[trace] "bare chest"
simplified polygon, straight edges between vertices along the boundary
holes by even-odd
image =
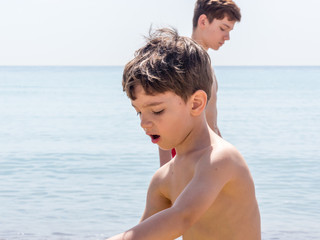
[[[168,189],[168,197],[171,201],[172,205],[173,204],[179,196],[188,185],[192,179],[194,175],[194,171],[193,168],[189,167],[185,167],[180,165],[174,165],[170,170],[169,180]]]

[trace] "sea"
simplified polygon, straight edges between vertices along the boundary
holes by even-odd
[[[1,66],[0,71],[0,240],[88,240],[100,240],[124,231],[138,224],[144,209],[146,192],[152,176],[159,166],[158,150],[139,126],[139,119],[121,86],[123,66]],[[214,70],[218,80],[218,125],[223,137],[239,149],[246,160],[253,176],[261,215],[262,240],[320,240],[320,67],[243,66],[217,66]]]

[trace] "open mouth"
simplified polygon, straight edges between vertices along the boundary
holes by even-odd
[[[151,138],[153,143],[157,143],[159,141],[160,137],[160,135],[150,135]]]
[[[154,140],[158,139],[160,136],[161,135],[151,135],[151,138]]]

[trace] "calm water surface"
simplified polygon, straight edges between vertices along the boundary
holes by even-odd
[[[0,239],[51,239],[101,239],[125,230],[138,222],[144,208],[146,191],[150,180],[159,163],[157,149],[139,127],[139,120],[121,88],[122,67],[0,67]],[[262,221],[262,239],[267,240],[283,239],[293,240],[320,239],[320,104],[320,67],[219,67],[215,69],[219,84],[218,101],[218,124],[224,138],[233,144],[241,151],[248,163],[255,181]]]

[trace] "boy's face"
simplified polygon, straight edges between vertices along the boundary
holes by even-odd
[[[214,19],[210,24],[208,20],[203,29],[202,42],[203,47],[207,50],[210,48],[214,50],[218,50],[225,42],[225,41],[230,39],[230,31],[232,31],[234,27],[236,21],[229,21],[227,16],[222,19]]]
[[[135,109],[140,117],[140,124],[146,133],[151,137],[151,141],[159,146],[160,148],[168,150],[173,148],[180,144],[186,137],[191,129],[191,117],[189,109],[190,103],[186,102],[179,96],[172,92],[158,93],[154,95],[147,95],[142,87],[139,85],[135,87],[135,93],[136,99],[131,101],[132,105]]]

